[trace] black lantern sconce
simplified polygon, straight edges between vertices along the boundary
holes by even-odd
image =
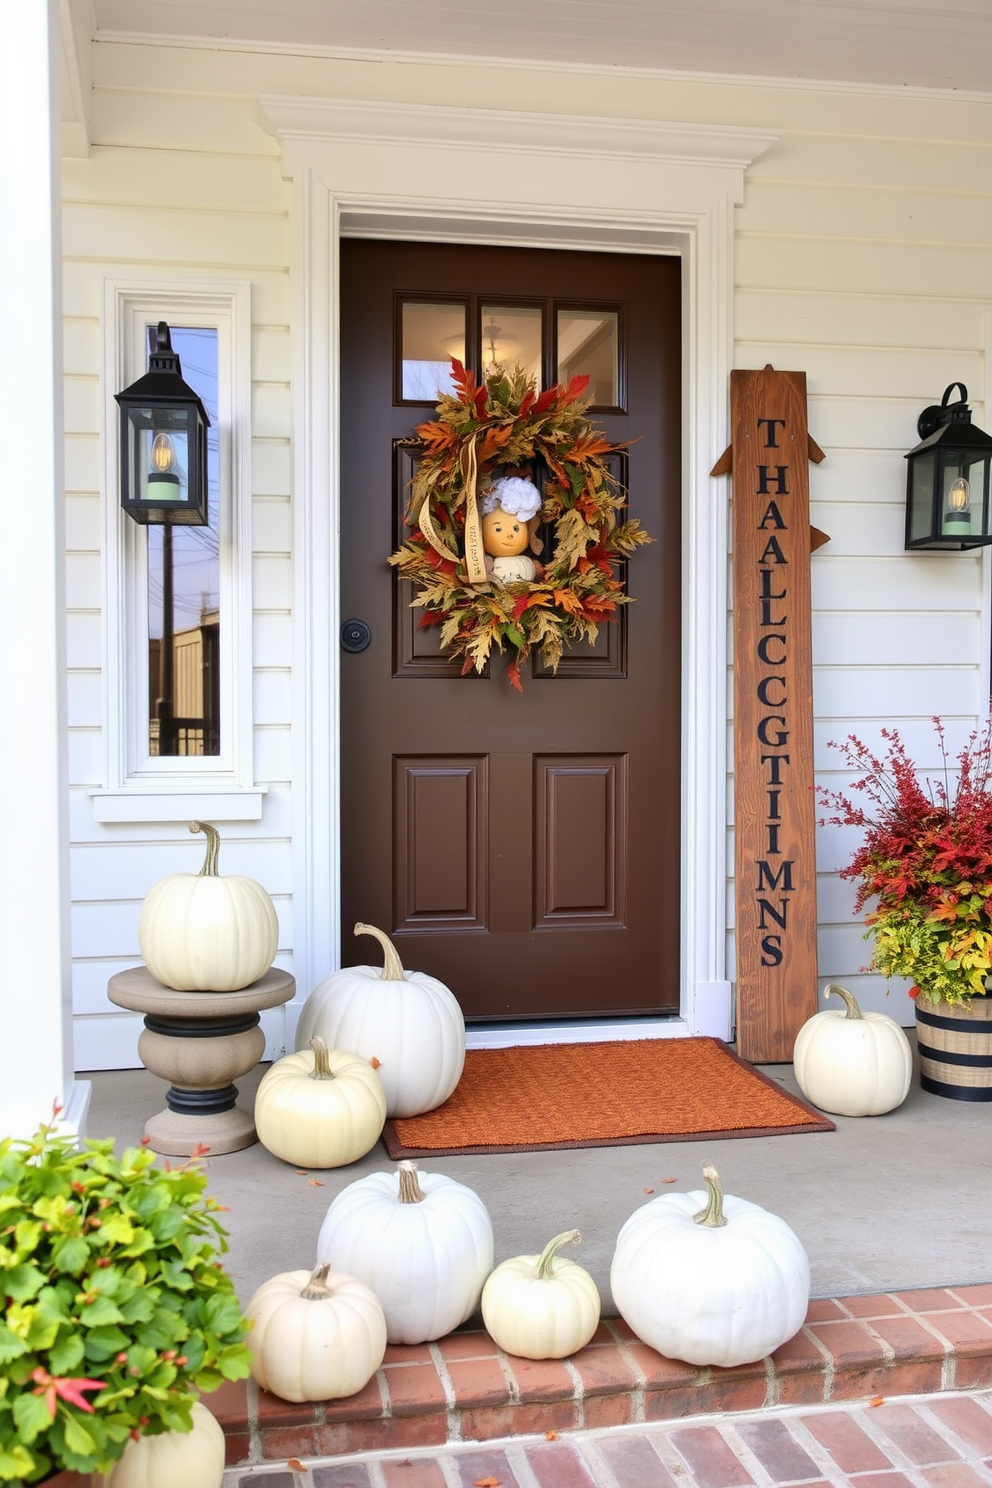
[[[905,549],[966,549],[992,544],[992,510],[990,506],[990,465],[992,461],[992,437],[972,424],[967,389],[960,381],[947,387],[940,405],[928,406],[920,415],[917,427],[922,442],[905,456],[908,462],[906,529]],[[948,401],[957,388],[962,395],[957,402]]]
[[[155,346],[149,353],[147,373],[115,397],[121,410],[121,507],[140,524],[169,524],[208,525],[207,436],[210,421],[200,397],[182,378],[180,359],[172,347],[169,326],[161,321],[155,333]]]

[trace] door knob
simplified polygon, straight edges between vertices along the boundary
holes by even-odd
[[[358,618],[350,618],[343,622],[341,628],[341,644],[343,649],[348,652],[355,653],[361,652],[369,646],[371,639],[371,633],[368,625],[362,620]]]

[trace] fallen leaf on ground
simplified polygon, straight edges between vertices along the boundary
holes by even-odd
[[[551,1441],[558,1440],[558,1434],[556,1431],[550,1430],[544,1433],[545,1439]]]
[[[676,1177],[669,1177],[660,1181],[664,1184],[670,1184],[674,1183],[678,1181]]]
[[[289,1458],[287,1464],[293,1471],[302,1472],[306,1471],[305,1465],[298,1458]]]
[[[474,1480],[474,1488],[500,1488],[500,1481],[494,1477],[488,1477],[480,1479]]]
[[[308,1170],[297,1169],[298,1170],[294,1170],[297,1176],[307,1176]]]
[[[381,1062],[376,1056],[370,1056],[369,1062],[372,1068],[375,1069],[380,1068]]]
[[[868,1403],[870,1407],[877,1407],[883,1404],[885,1400],[885,1396],[879,1395],[870,1399]]]
[[[642,1191],[647,1195],[653,1194],[656,1191],[652,1188],[646,1188]]]
[[[324,1182],[320,1180],[312,1179],[312,1177],[309,1181],[309,1186],[326,1186]]]

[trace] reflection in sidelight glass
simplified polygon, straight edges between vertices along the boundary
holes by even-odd
[[[402,307],[402,370],[401,387],[403,400],[435,403],[439,395],[453,391],[450,362],[452,358],[465,362],[465,308],[463,304],[447,304],[424,302],[405,302]]]
[[[210,418],[207,440],[209,526],[148,525],[147,533],[149,752],[151,756],[210,756],[220,754],[219,644],[220,640],[218,394],[218,337],[216,329],[171,327],[172,345],[179,355],[184,378],[199,395]]]
[[[508,373],[518,365],[541,386],[542,338],[542,311],[540,307],[517,306],[511,307],[483,304],[481,320],[481,348],[482,370],[484,377],[494,368],[504,368]]]
[[[566,382],[576,375],[588,374],[590,378],[588,394],[594,406],[615,408],[620,406],[618,366],[619,362],[618,316],[617,311],[564,309],[558,311],[558,382]]]

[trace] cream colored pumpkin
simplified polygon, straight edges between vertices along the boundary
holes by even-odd
[[[592,1276],[581,1266],[557,1254],[562,1245],[579,1243],[582,1235],[575,1229],[552,1238],[540,1255],[522,1255],[502,1262],[490,1275],[483,1288],[481,1307],[484,1324],[497,1345],[509,1354],[538,1360],[563,1358],[578,1351],[590,1341],[598,1326],[601,1308],[599,1293]]]
[[[169,1431],[132,1440],[108,1476],[94,1476],[93,1483],[101,1488],[221,1488],[225,1467],[225,1437],[222,1428],[210,1410],[198,1401],[192,1405],[193,1429],[187,1433]]]
[[[261,1285],[252,1296],[245,1313],[252,1326],[246,1341],[252,1357],[251,1373],[259,1385],[286,1400],[296,1402],[325,1400],[350,1396],[363,1389],[383,1361],[386,1345],[386,1325],[381,1305],[372,1291],[353,1276],[334,1272],[324,1263],[311,1273],[302,1270],[278,1274]]]
[[[638,1337],[666,1357],[700,1365],[734,1366],[763,1359],[795,1334],[805,1321],[809,1295],[809,1261],[799,1239],[784,1220],[754,1204],[723,1192],[715,1168],[703,1166],[708,1192],[666,1194],[649,1202],[627,1219],[619,1234],[611,1269],[611,1288],[619,1312]]]
[[[374,1146],[382,1131],[386,1114],[385,1094],[379,1076],[365,1058],[342,1050],[328,1050],[322,1039],[316,1036],[310,1040],[311,1049],[285,1056],[272,1064],[260,1082],[255,1098],[254,1119],[260,1142],[276,1156],[299,1167],[332,1168],[356,1161]]]
[[[173,874],[158,882],[144,899],[138,922],[139,949],[147,967],[162,984],[180,991],[236,991],[250,985],[271,968],[278,944],[278,926],[274,906],[265,889],[252,878],[237,876],[221,877],[217,871],[220,837],[212,824],[191,822],[189,831],[207,834],[205,862],[199,874]]]
[[[318,983],[305,1003],[297,1030],[297,1049],[305,1047],[312,1036],[318,1033],[329,1047],[350,1050],[368,1059],[376,1059],[385,1091],[388,1117],[406,1117],[431,1110],[450,1097],[461,1076],[465,1055],[465,1025],[460,1006],[445,984],[420,972],[405,972],[395,947],[385,934],[372,926],[357,924],[354,934],[374,936],[384,948],[384,968],[365,966],[345,968]]]
[[[843,1010],[828,1009],[814,1015],[801,1027],[794,1046],[794,1068],[797,1081],[807,1099],[826,1112],[855,1117],[880,1115],[895,1109],[905,1100],[911,1084],[913,1064],[911,1047],[903,1029],[889,1016],[873,1012],[863,1013],[851,992],[833,983],[825,989],[825,997],[835,992],[846,1004]]]
[[[390,1343],[416,1344],[442,1337],[467,1320],[479,1305],[483,1286],[493,1266],[493,1228],[484,1203],[474,1191],[441,1174],[418,1173],[414,1162],[400,1162],[398,1173],[373,1173],[349,1185],[332,1202],[318,1237],[317,1256],[322,1260],[338,1257],[338,1263],[365,1282],[382,1302]]]

